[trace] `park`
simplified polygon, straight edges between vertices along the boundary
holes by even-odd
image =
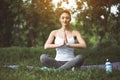
[[[0,80],[109,80],[119,80],[120,78],[119,73],[120,75],[120,1],[118,0],[57,0],[18,0],[12,1],[6,0],[2,0],[0,3],[1,10],[0,11]],[[70,23],[71,30],[72,29],[74,29],[79,31],[84,39],[86,43],[87,47],[84,49],[75,49],[74,51],[75,55],[82,54],[85,58],[85,60],[83,64],[80,68],[81,69],[68,70],[64,70],[58,71],[54,69],[52,70],[41,70],[41,68],[45,66],[40,62],[40,55],[44,53],[46,53],[51,56],[55,58],[55,49],[49,49],[45,50],[44,45],[51,31],[54,30],[59,29],[61,26],[59,21],[59,17],[60,13],[63,9],[66,9],[70,11],[72,19]],[[112,64],[112,72],[110,73],[106,73],[105,67],[106,59],[109,59]]]

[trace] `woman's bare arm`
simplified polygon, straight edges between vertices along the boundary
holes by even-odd
[[[84,40],[78,31],[73,31],[73,33],[75,36],[78,42],[79,43],[75,43],[73,44],[67,43],[66,45],[70,47],[78,48],[82,49],[80,48],[86,48],[86,44]]]
[[[55,38],[56,30],[55,30],[51,32],[44,46],[44,49],[55,48],[62,46],[64,44],[53,44],[53,42]]]

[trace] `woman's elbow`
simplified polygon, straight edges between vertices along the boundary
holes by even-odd
[[[44,47],[45,50],[48,48]]]
[[[87,48],[87,45],[84,45],[83,47],[84,49]]]
[[[85,44],[84,43],[82,47],[83,49],[87,48],[87,45]]]
[[[44,45],[44,49],[48,49],[47,45]]]

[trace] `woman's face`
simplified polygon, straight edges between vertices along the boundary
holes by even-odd
[[[62,26],[68,26],[71,20],[71,16],[67,13],[62,13],[60,17],[60,22]]]

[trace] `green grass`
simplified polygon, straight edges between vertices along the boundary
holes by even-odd
[[[44,66],[40,63],[39,58],[39,57],[42,53],[46,53],[50,55],[55,56],[55,51],[53,50],[48,50],[44,51],[43,48],[43,47],[32,48],[22,47],[23,48],[17,47],[13,47],[9,48],[0,48],[0,66],[9,65],[18,65],[22,66],[17,69],[13,69],[2,67],[0,67],[0,80],[119,80],[120,78],[119,76],[120,72],[120,71],[114,70],[113,71],[111,74],[106,74],[105,70],[103,69],[87,69],[71,71],[72,70],[60,71],[42,71],[38,68],[39,69],[29,69],[25,67],[28,66],[40,67]],[[100,48],[102,47],[92,49],[88,48],[89,49],[80,50],[76,49],[75,52],[76,55],[79,54],[79,53],[84,55],[85,56],[85,60],[84,65],[95,64],[104,64],[107,57],[108,58],[112,61],[110,62],[119,62],[120,60],[120,47],[118,46],[110,46],[112,47]]]
[[[47,71],[35,70],[23,69],[23,68],[12,70],[13,69],[4,68],[2,70],[1,68],[0,76],[0,80],[119,80],[120,78],[119,76],[120,72],[120,71],[115,71],[115,70],[110,74],[105,74],[107,73],[103,70],[97,69],[89,69],[77,71],[72,72],[74,71]]]

